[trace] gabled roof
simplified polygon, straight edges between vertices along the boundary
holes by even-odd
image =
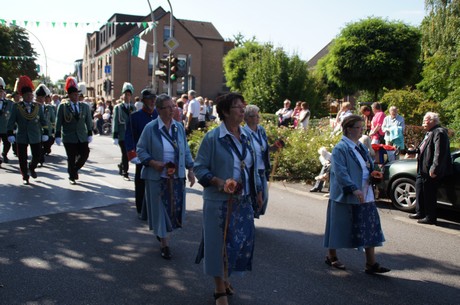
[[[176,19],[196,38],[201,39],[220,40],[224,40],[223,38],[211,22],[197,21],[188,20],[180,19]]]
[[[324,47],[307,62],[308,68],[310,69],[314,69],[320,59],[327,55],[329,52],[329,47],[332,45],[333,41],[332,39],[328,44]]]

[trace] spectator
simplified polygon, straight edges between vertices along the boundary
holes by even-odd
[[[439,113],[427,112],[424,117],[422,126],[427,132],[424,139],[418,147],[413,153],[417,153],[417,172],[415,188],[416,188],[416,213],[408,216],[412,219],[418,219],[418,223],[436,225],[437,223],[437,191],[439,183],[443,178],[452,175],[453,169],[450,151],[450,144],[446,128],[440,127]]]
[[[297,128],[302,129],[306,131],[308,128],[310,116],[311,115],[308,104],[309,103],[303,102],[301,104],[301,110],[298,117],[298,121]]]
[[[200,114],[200,107],[201,107],[199,102],[196,98],[196,93],[193,89],[188,92],[188,97],[190,101],[188,105],[188,109],[186,126],[185,127],[188,133],[189,133],[198,128],[198,118]]]
[[[331,158],[330,187],[330,198],[327,211],[327,220],[324,241],[324,246],[329,249],[325,262],[332,267],[342,270],[346,268],[337,257],[336,248],[365,248],[366,257],[365,272],[369,274],[390,272],[390,269],[380,266],[375,260],[375,247],[382,246],[384,238],[376,205],[372,186],[371,177],[382,178],[382,174],[373,170],[373,161],[365,147],[358,141],[363,132],[363,119],[357,115],[352,115],[345,118],[342,123],[343,136],[340,142],[334,147]]]
[[[314,186],[310,190],[310,192],[321,192],[324,185],[324,182],[329,180],[331,154],[325,147],[321,147],[318,151],[319,155],[320,155],[319,159],[322,165],[321,171],[320,171],[319,175],[315,177],[316,182]]]
[[[396,106],[391,106],[389,109],[389,115],[385,117],[382,126],[382,130],[384,133],[385,144],[394,146],[400,150],[404,150],[404,138],[405,122],[403,117],[398,114],[398,110]]]
[[[337,114],[335,123],[335,127],[333,133],[334,134],[338,134],[342,129],[342,123],[345,118],[351,115],[352,115],[351,108],[352,110],[352,106],[350,102],[343,102],[341,106],[341,108]]]
[[[382,107],[380,103],[376,102],[375,101],[372,105],[372,112],[374,113],[374,117],[372,118],[371,125],[371,131],[369,132],[369,136],[370,136],[372,140],[372,144],[383,144],[384,142],[384,133],[381,128],[382,127],[385,116],[384,112],[382,111]]]
[[[361,106],[360,111],[362,117],[364,121],[364,128],[363,133],[368,136],[371,129],[371,124],[373,116],[373,114],[371,109],[372,108],[366,105],[362,105],[364,106]]]
[[[293,111],[290,107],[291,103],[290,100],[286,99],[284,102],[284,107],[278,110],[275,114],[278,115],[279,118],[278,123],[278,127],[283,126],[288,127],[291,122],[291,118]]]
[[[293,124],[294,128],[297,128],[298,124],[298,121],[300,113],[302,109],[301,105],[302,103],[301,101],[297,101],[294,109],[292,114]]]

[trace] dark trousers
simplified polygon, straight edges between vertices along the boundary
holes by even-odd
[[[50,136],[47,142],[42,142],[42,147],[41,154],[39,162],[40,163],[42,164],[45,163],[45,155],[47,155],[51,153],[51,147],[54,143],[54,137],[52,137]]]
[[[28,171],[28,154],[27,149],[29,145],[31,150],[32,155],[32,159],[29,166],[30,169],[34,169],[36,168],[40,158],[41,152],[41,143],[32,144],[24,144],[18,143],[16,144],[17,148],[18,157],[20,168],[21,174],[24,180],[26,180],[29,178]]]
[[[89,156],[89,151],[90,153],[88,142],[84,142],[82,143],[64,143],[65,148],[67,156],[68,173],[70,179],[75,179],[79,169],[83,167]]]
[[[416,178],[415,186],[416,190],[416,212],[425,217],[431,220],[437,220],[437,215],[436,213],[437,209],[437,191],[439,182],[438,179],[434,179],[426,175],[418,174]]]
[[[11,143],[8,141],[8,137],[7,134],[0,134],[0,138],[3,143],[3,148],[2,155],[5,156],[7,155],[11,147]]]
[[[143,165],[141,164],[136,164],[135,177],[135,200],[137,212],[140,213],[142,212],[142,208],[144,199],[145,189],[145,183],[144,179],[141,179],[141,172]]]
[[[122,175],[126,175],[128,174],[129,166],[129,162],[126,149],[125,146],[125,141],[119,141],[119,146],[122,154],[121,163],[121,173]]]
[[[330,172],[330,164],[326,164],[328,165],[323,165],[319,174],[320,176]],[[313,188],[315,188],[321,191],[324,185],[324,181],[322,180],[316,180],[315,184]]]

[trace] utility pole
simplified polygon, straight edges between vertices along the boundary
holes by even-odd
[[[153,55],[152,62],[153,60],[152,67],[152,89],[155,94],[157,93],[156,82],[156,77],[155,73],[157,69],[158,65],[157,54],[156,29],[154,16],[152,8],[149,0],[147,0],[150,9],[152,22],[153,30]]]
[[[168,69],[168,95],[171,96],[172,92],[171,72],[171,63],[169,60]],[[173,36],[173,10],[171,4],[169,0],[167,0],[170,8],[170,38],[174,37]],[[171,56],[172,52],[170,49],[167,57],[171,59]]]

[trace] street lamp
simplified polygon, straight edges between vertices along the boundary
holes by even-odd
[[[48,67],[47,62],[47,57],[45,49],[39,38],[33,33],[29,30],[23,27],[20,27],[25,30],[29,33],[34,37],[36,38],[36,39],[39,43],[43,50],[45,59],[45,79],[44,81],[46,85],[48,73],[47,72]]]
[[[149,0],[147,0],[150,10],[152,22],[153,26],[154,26],[153,31],[153,55],[152,62],[153,60],[152,67],[152,89],[155,94],[156,94],[156,87],[155,74],[157,67],[157,54],[156,33],[156,29],[154,16],[152,8]]]

